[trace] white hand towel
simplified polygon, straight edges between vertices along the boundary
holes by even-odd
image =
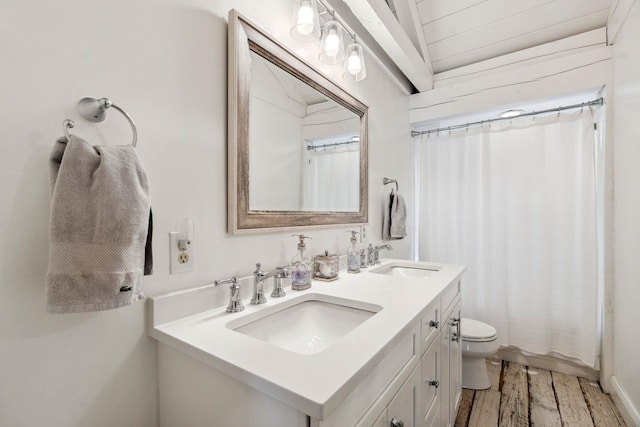
[[[128,305],[145,297],[140,285],[145,265],[145,246],[150,228],[150,198],[148,180],[132,145],[112,146],[92,146],[82,139],[72,135],[68,143],[64,136],[55,143],[50,160],[51,200],[49,267],[46,280],[47,290],[47,311],[57,313],[63,313],[104,310]]]

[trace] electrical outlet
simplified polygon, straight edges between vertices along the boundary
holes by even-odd
[[[194,267],[193,252],[194,250],[193,245],[189,244],[185,250],[180,250],[179,245],[179,237],[181,233],[177,232],[169,232],[170,240],[169,238],[170,250],[170,274],[178,274],[193,271]]]
[[[360,229],[360,243],[361,243],[367,240],[366,239],[367,230],[366,226],[361,226]]]

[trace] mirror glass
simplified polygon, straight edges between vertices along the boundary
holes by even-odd
[[[360,224],[368,222],[367,121],[367,107],[344,90],[232,9],[229,18],[229,75],[228,198],[229,231],[235,233],[339,224]]]
[[[327,211],[358,212],[359,206],[360,117],[251,50],[250,74],[249,169],[249,210],[256,211]]]

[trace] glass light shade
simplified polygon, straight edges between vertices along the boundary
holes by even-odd
[[[321,30],[317,8],[316,0],[297,0],[293,9],[292,27],[290,33],[292,37],[296,40],[304,42],[312,42],[320,39]]]
[[[339,23],[333,20],[326,23],[323,31],[322,44],[322,51],[319,56],[319,60],[323,63],[333,65],[341,63],[344,59],[344,46],[342,34],[342,30]]]
[[[344,63],[343,78],[349,81],[362,81],[366,76],[366,69],[362,46],[355,41],[347,46],[345,55],[346,59]]]

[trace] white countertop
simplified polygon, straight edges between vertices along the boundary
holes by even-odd
[[[448,285],[459,277],[464,270],[462,266],[398,260],[386,260],[379,266],[371,267],[358,274],[341,273],[339,279],[331,282],[313,281],[310,289],[303,291],[288,290],[284,298],[269,298],[272,280],[265,283],[268,303],[256,306],[244,300],[245,310],[237,313],[227,313],[224,305],[174,320],[164,321],[176,315],[167,315],[166,311],[178,312],[190,299],[201,299],[208,287],[182,291],[151,298],[150,336],[209,365],[244,383],[276,398],[312,417],[323,420],[332,412],[384,356],[392,350],[396,340],[419,319],[422,312]],[[230,321],[255,313],[306,293],[320,294],[360,301],[381,306],[382,310],[349,332],[327,348],[315,354],[298,354],[247,336],[225,327]],[[389,264],[440,269],[437,273],[427,279],[404,278],[370,272]]]

